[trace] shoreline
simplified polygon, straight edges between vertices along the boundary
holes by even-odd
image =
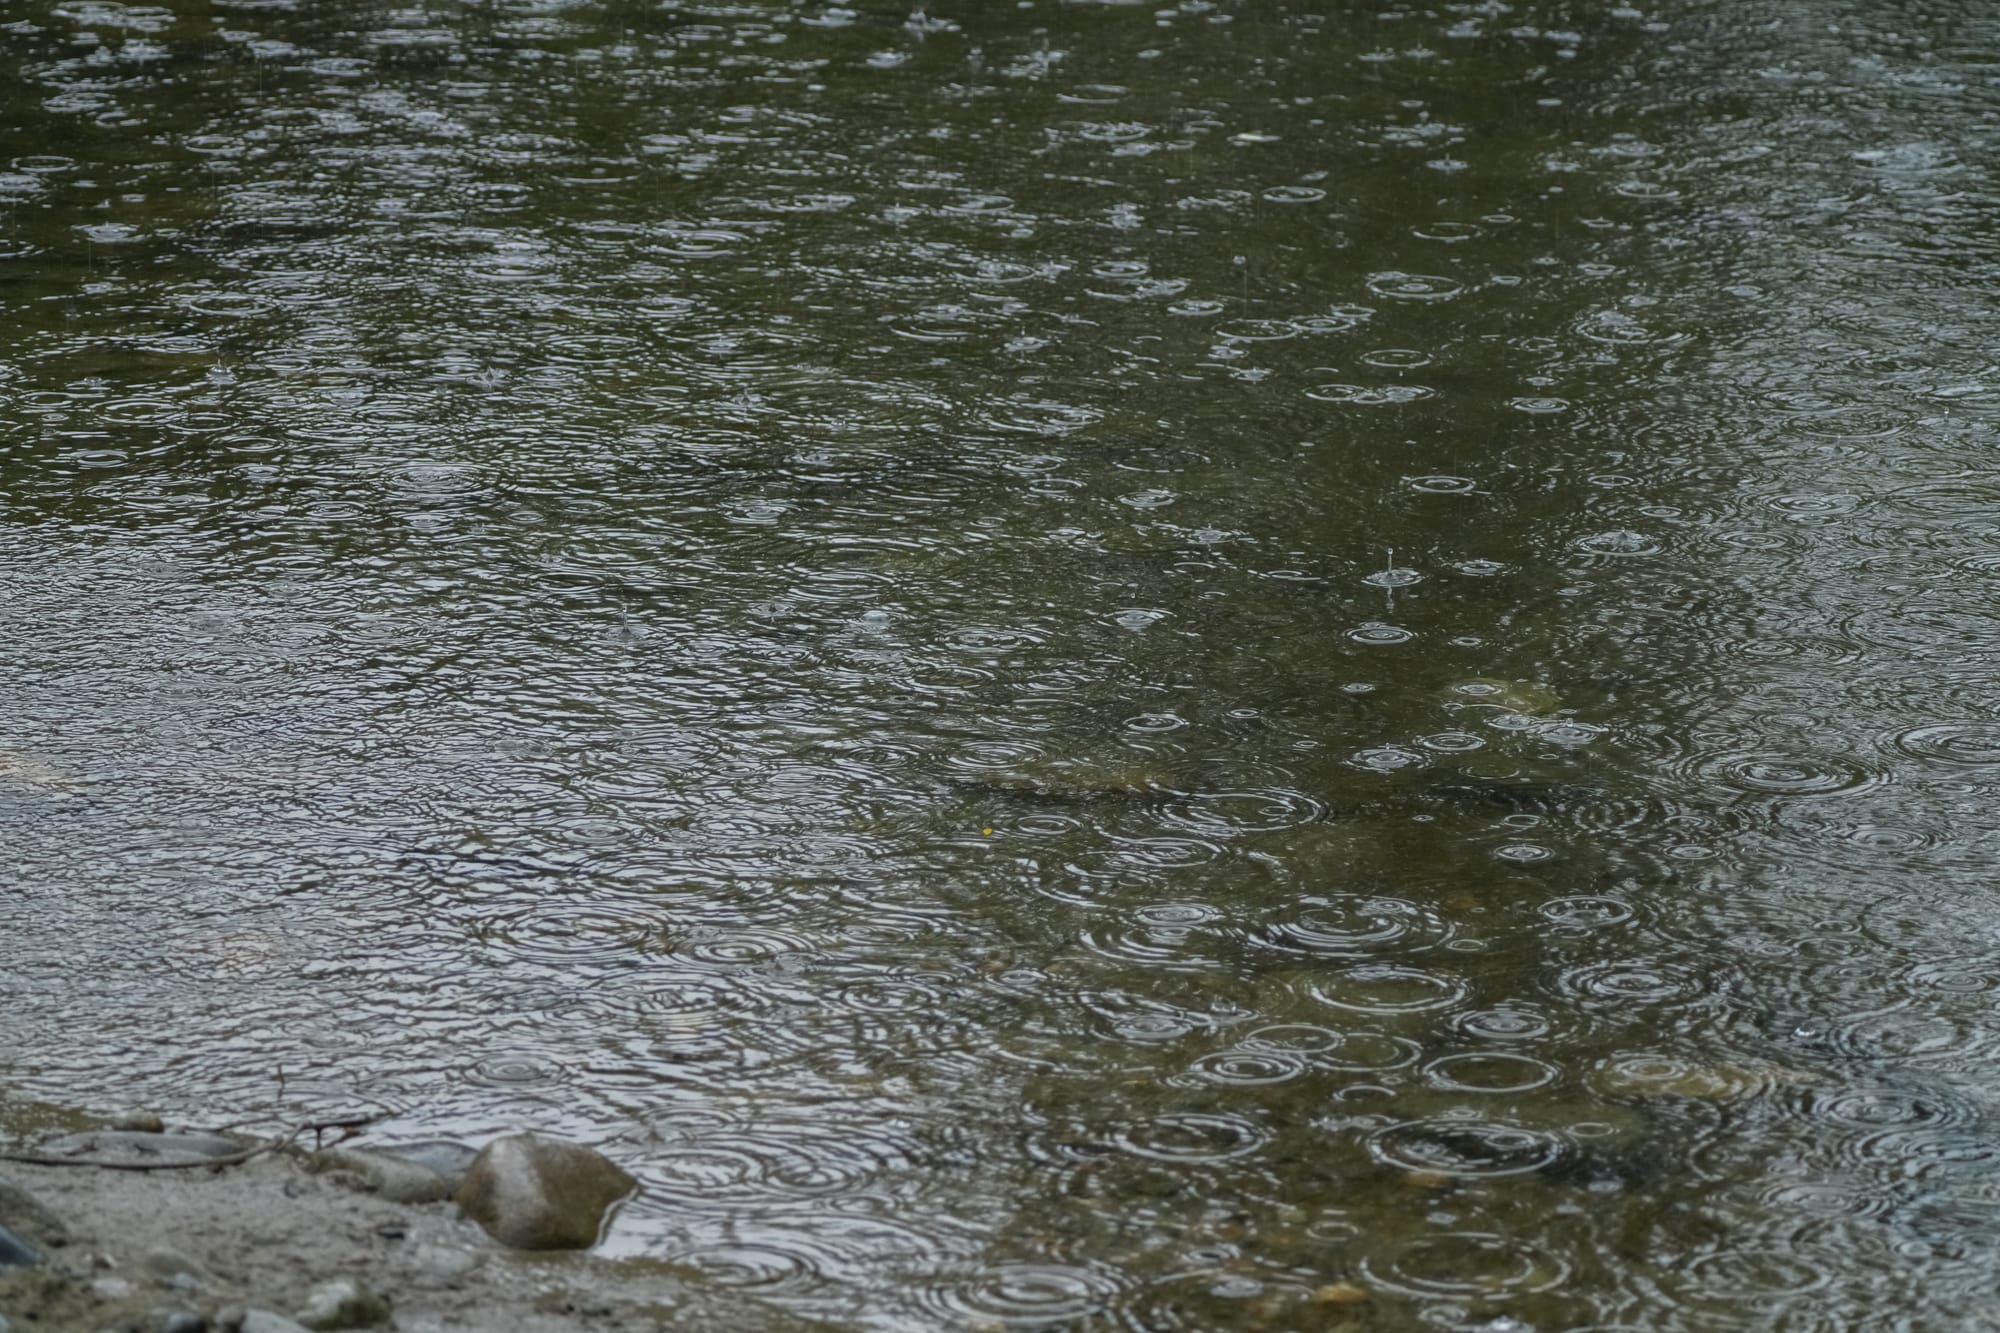
[[[607,1333],[705,1326],[778,1329],[818,1327],[714,1290],[661,1262],[600,1258],[588,1250],[508,1250],[436,1190],[429,1202],[401,1201],[411,1193],[356,1171],[353,1154],[382,1150],[361,1137],[326,1151],[237,1135],[228,1142],[264,1151],[166,1169],[142,1170],[0,1161],[0,1224],[40,1250],[41,1264],[0,1266],[0,1333],[290,1333],[299,1328],[393,1328],[403,1333]],[[118,1122],[43,1104],[0,1101],[0,1136],[7,1151],[32,1153],[46,1135],[98,1135],[108,1144],[157,1136],[118,1130]],[[333,1284],[344,1282],[359,1293],[342,1313]],[[196,1127],[182,1133],[222,1141]]]

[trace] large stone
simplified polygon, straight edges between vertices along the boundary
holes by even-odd
[[[392,1315],[389,1301],[352,1278],[339,1278],[318,1285],[309,1293],[307,1304],[295,1316],[296,1322],[310,1330],[344,1330],[374,1328],[388,1323]]]
[[[622,1169],[591,1149],[531,1134],[517,1134],[494,1141],[475,1157],[457,1197],[463,1211],[503,1245],[524,1250],[581,1249],[596,1244],[610,1208],[636,1191],[637,1182]]]

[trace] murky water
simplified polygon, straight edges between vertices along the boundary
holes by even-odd
[[[2000,914],[1991,894],[2000,752],[1996,150],[2000,23],[1971,0],[1590,6],[969,5],[184,3],[25,2],[0,24],[0,929],[0,1074],[18,1094],[234,1118],[288,1099],[397,1107],[396,1132],[475,1136],[527,1124],[603,1143],[650,1185],[610,1246],[697,1270],[741,1328],[787,1312],[854,1328],[1946,1329],[1989,1321],[2000,1238]]]

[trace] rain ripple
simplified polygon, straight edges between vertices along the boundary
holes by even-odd
[[[1285,951],[1331,957],[1358,957],[1387,952],[1405,953],[1444,945],[1453,935],[1451,927],[1437,912],[1407,900],[1385,896],[1348,894],[1302,898],[1303,912],[1273,923],[1259,937],[1259,943]]]
[[[1391,1125],[1368,1136],[1367,1151],[1378,1161],[1404,1171],[1481,1178],[1523,1175],[1547,1170],[1575,1151],[1567,1138],[1558,1132],[1462,1114],[1449,1114]]]

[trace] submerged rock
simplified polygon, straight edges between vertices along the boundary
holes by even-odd
[[[494,1141],[475,1157],[457,1197],[462,1210],[498,1241],[512,1248],[534,1250],[587,1248],[597,1242],[609,1209],[635,1191],[638,1183],[622,1169],[594,1150],[524,1132]]]
[[[1525,679],[1513,680],[1491,677],[1475,677],[1450,687],[1455,702],[1506,709],[1530,716],[1542,716],[1554,713],[1562,707],[1562,699],[1555,689],[1543,683]]]
[[[114,1117],[111,1122],[111,1128],[116,1131],[124,1131],[154,1133],[164,1132],[165,1126],[161,1117],[154,1113],[136,1110],[129,1110]]]
[[[391,1317],[390,1301],[351,1278],[340,1278],[317,1285],[308,1296],[307,1304],[295,1315],[295,1321],[307,1329],[322,1331],[372,1328],[388,1323]]]
[[[446,1179],[454,1192],[461,1186],[468,1170],[478,1155],[477,1151],[467,1145],[449,1140],[429,1140],[381,1147],[374,1150],[377,1154],[395,1159],[429,1170]]]

